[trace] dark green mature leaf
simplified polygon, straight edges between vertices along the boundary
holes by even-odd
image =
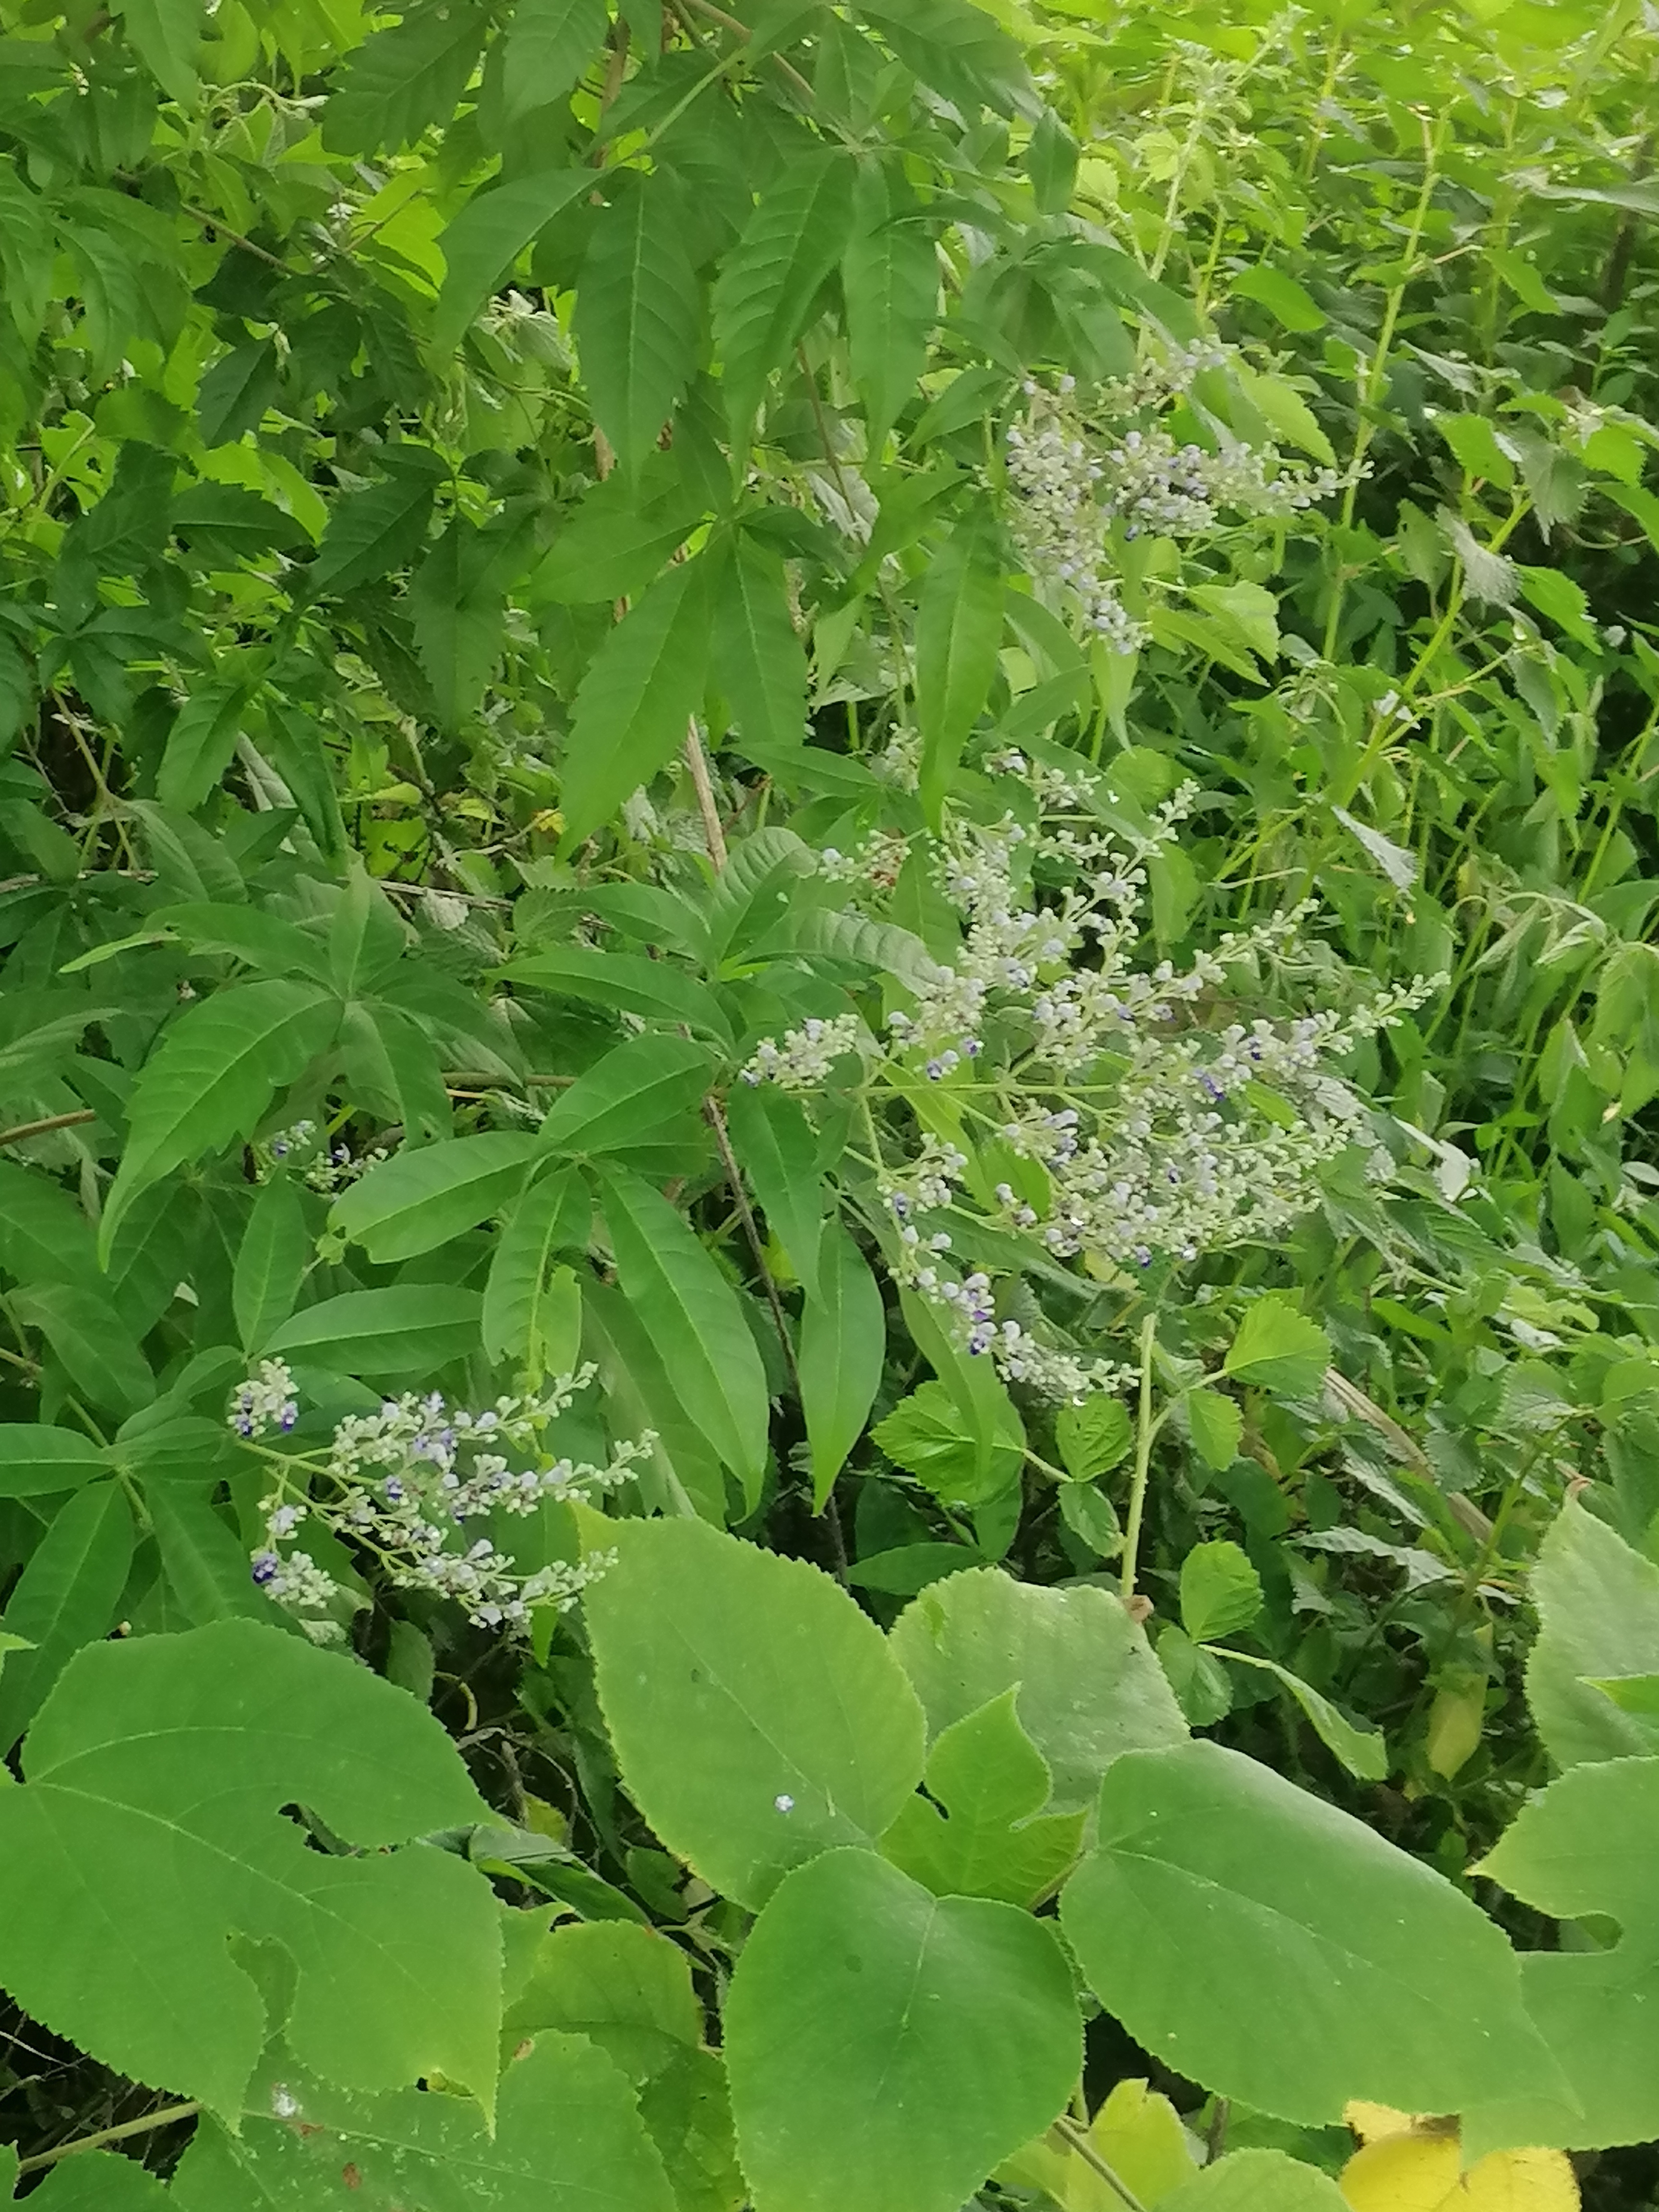
[[[458,516],[432,546],[412,581],[409,595],[416,654],[430,685],[440,726],[456,732],[477,709],[502,655],[507,628],[503,592],[477,572],[483,533]]]
[[[95,1239],[85,1214],[62,1188],[39,1174],[0,1158],[0,1269],[23,1284],[39,1279],[91,1280],[97,1273]]]
[[[603,1202],[621,1286],[688,1415],[741,1486],[750,1510],[758,1504],[768,1453],[769,1406],[765,1375],[757,1347],[732,1286],[677,1208],[639,1177],[612,1172],[605,1179]]]
[[[486,1353],[494,1361],[514,1358],[533,1374],[544,1369],[544,1335],[550,1319],[550,1265],[559,1251],[584,1251],[591,1231],[592,1208],[587,1186],[576,1170],[561,1169],[538,1178],[524,1191],[502,1231],[484,1290],[481,1326]]]
[[[1099,1847],[1066,1885],[1062,1923],[1091,1986],[1133,2036],[1170,2067],[1260,2110],[1310,2126],[1340,2121],[1348,2101],[1359,2098],[1413,2111],[1546,2092],[1560,2085],[1554,2064],[1522,2008],[1519,1964],[1498,1928],[1452,1884],[1355,1820],[1243,1755],[1195,1741],[1169,1751],[1131,1753],[1113,1765],[1102,1789]]]
[[[3,1626],[33,1648],[10,1653],[0,1678],[0,1748],[9,1752],[74,1654],[107,1633],[131,1572],[134,1540],[132,1512],[121,1485],[107,1480],[82,1488],[61,1508],[22,1571],[6,1607]]]
[[[881,1382],[886,1348],[886,1315],[877,1281],[856,1243],[836,1220],[825,1225],[816,1276],[807,1283],[798,1358],[803,1413],[808,1436],[815,1510],[821,1510],[836,1478],[863,1431]]]
[[[627,1040],[592,1066],[565,1091],[542,1122],[538,1138],[544,1150],[574,1156],[599,1157],[623,1152],[658,1139],[700,1104],[713,1080],[716,1065],[707,1048],[675,1036],[649,1035]]]
[[[858,14],[881,33],[892,50],[918,77],[971,114],[981,102],[1006,114],[1036,103],[1018,46],[973,0],[859,0]]]
[[[684,743],[691,715],[702,702],[708,652],[708,560],[694,559],[669,568],[608,636],[593,659],[577,693],[562,775],[566,847],[580,844],[606,820],[632,792],[665,766]]]
[[[145,1503],[167,1585],[185,1620],[195,1627],[232,1618],[255,1620],[270,1625],[271,1605],[251,1581],[248,1551],[225,1514],[212,1505],[204,1485],[162,1479],[145,1486]]]
[[[129,1111],[129,1139],[100,1225],[100,1250],[107,1255],[119,1220],[138,1194],[178,1168],[235,1139],[251,1134],[278,1084],[290,1080],[332,1039],[339,1020],[339,1002],[315,985],[272,978],[221,991],[189,1009],[167,1033],[135,1085]]]
[[[248,430],[256,429],[276,394],[279,375],[275,340],[268,338],[239,346],[220,358],[203,378],[198,398],[198,428],[204,446],[210,448],[238,441]],[[185,503],[201,497],[210,488],[204,484],[185,494]]]
[[[791,617],[782,560],[748,532],[738,535],[715,599],[713,642],[713,675],[736,720],[739,738],[760,747],[795,750],[800,746],[806,723],[806,665],[805,651]]]
[[[319,552],[306,574],[305,586],[312,599],[349,594],[407,563],[424,543],[437,486],[445,471],[440,456],[422,446],[398,446],[386,453],[383,480],[362,490],[348,494],[336,501]]]
[[[976,519],[958,524],[926,571],[916,628],[916,702],[922,740],[921,791],[924,805],[936,823],[968,736],[987,701],[1000,646],[1005,586],[990,530]]]
[[[743,234],[721,269],[713,295],[715,347],[724,367],[723,392],[733,441],[745,447],[769,377],[787,362],[819,289],[842,255],[853,221],[853,169],[844,155],[825,152],[794,161],[763,194]]]
[[[81,1434],[47,1425],[33,1423],[0,1423],[0,1497],[11,1498],[52,1494],[78,1488],[107,1470],[108,1462],[101,1449]]]
[[[147,67],[173,99],[190,101],[197,89],[197,67],[203,24],[202,10],[191,0],[113,0],[112,12],[121,18],[126,34]]]
[[[133,2159],[115,2151],[93,2149],[50,2168],[35,2194],[40,2212],[167,2212],[173,2201],[164,2186]],[[0,2183],[9,2185],[9,2177],[0,2169]]]
[[[596,224],[578,284],[574,329],[592,411],[625,471],[632,473],[656,447],[659,434],[696,369],[700,318],[700,288],[687,249],[687,210],[672,177],[659,171],[633,178],[631,188],[620,188]]]
[[[854,226],[842,256],[842,267],[853,375],[864,406],[872,453],[879,454],[887,433],[906,404],[915,396],[937,312],[939,282],[938,252],[932,237],[914,217],[921,211],[898,164],[865,162],[860,167],[856,184]]]
[[[608,1530],[620,1559],[584,1595],[601,1701],[627,1786],[659,1838],[724,1893],[758,1906],[789,1869],[837,1844],[873,1843],[888,1827],[922,1776],[922,1719],[914,1695],[875,1626],[829,1577],[805,1562],[763,1551],[692,1519],[616,1522]]]
[[[303,542],[306,532],[276,503],[234,485],[204,483],[187,489],[174,501],[171,520],[173,532],[187,542],[193,555],[205,563],[234,568],[271,550],[286,550]]]
[[[579,504],[565,516],[550,550],[531,580],[530,596],[569,605],[634,598],[651,582],[681,544],[702,511],[696,493],[685,483],[670,454],[648,460],[633,479],[616,472],[587,489]]]
[[[467,1356],[479,1345],[482,1299],[473,1290],[422,1284],[405,1284],[339,1294],[292,1316],[269,1340],[265,1351],[319,1365],[374,1377],[416,1376]]]
[[[104,1282],[95,1281],[38,1281],[14,1292],[9,1302],[15,1318],[45,1335],[77,1393],[95,1407],[128,1413],[149,1402],[155,1392],[155,1378],[133,1331],[126,1326]]]
[[[252,695],[252,687],[233,678],[221,678],[193,690],[173,722],[156,776],[156,796],[163,805],[184,813],[192,813],[218,787],[234,755]]]
[[[186,2094],[234,2119],[268,2029],[262,1997],[228,1948],[232,1933],[284,1948],[299,1977],[286,2030],[299,2059],[351,2087],[392,2087],[436,2070],[493,2103],[500,1998],[497,1910],[486,1884],[457,1857],[419,1845],[387,1855],[386,1847],[488,1816],[441,1727],[415,1701],[368,1672],[272,1628],[229,1620],[181,1636],[148,1637],[82,1651],[64,1673],[24,1747],[24,1785],[0,1792],[0,1981],[33,2015],[134,2079]],[[281,1810],[297,1802],[364,1855],[319,1853]]]
[[[674,2212],[674,2199],[623,2069],[585,2037],[544,2032],[510,2062],[502,2078],[496,2127],[490,2131],[472,2106],[452,2095],[411,2091],[376,2098],[360,2097],[299,2074],[279,2055],[256,2090],[258,2107],[238,2135],[210,2124],[191,2145],[168,2198],[182,2212],[246,2212],[253,2204],[279,2212],[583,2212],[602,2202],[608,2212]]]
[[[438,242],[446,261],[446,274],[434,316],[432,344],[441,352],[456,348],[481,306],[520,254],[581,191],[593,187],[591,170],[538,170],[533,174],[473,197],[442,234]]]
[[[447,121],[471,76],[489,28],[492,10],[484,0],[428,0],[394,27],[376,33],[353,53],[323,112],[323,142],[331,151],[362,155],[401,150],[433,124]]]
[[[714,992],[696,977],[663,961],[574,943],[514,961],[501,971],[506,980],[616,1010],[678,1023],[732,1046],[732,1027]]]
[[[503,70],[504,102],[507,118],[514,121],[533,109],[559,100],[572,89],[602,44],[609,19],[605,0],[516,0],[506,32]]]
[[[330,1215],[330,1229],[365,1248],[372,1260],[382,1264],[407,1259],[435,1249],[495,1212],[520,1188],[529,1164],[543,1149],[537,1137],[528,1133],[495,1130],[398,1152],[370,1170],[337,1198]]]
[[[1024,1912],[978,1898],[937,1898],[871,1852],[836,1849],[788,1875],[747,1939],[726,2000],[724,2042],[741,2156],[759,2212],[957,2212],[996,2166],[1048,2126],[1072,2095],[1082,2060],[1081,2025],[1066,1962],[1049,1930]]]
[[[772,1233],[782,1245],[799,1281],[816,1281],[824,1213],[817,1137],[799,1099],[771,1085],[733,1085],[725,1109],[733,1150]]]

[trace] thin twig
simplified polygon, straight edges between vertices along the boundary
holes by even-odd
[[[689,721],[684,745],[684,754],[696,793],[709,857],[717,873],[724,870],[727,859],[727,848],[717,806],[707,759],[694,718]]]
[[[1073,2151],[1118,2196],[1129,2212],[1147,2212],[1147,2208],[1097,2150],[1086,2130],[1068,2116],[1063,2115],[1054,2122],[1051,2132],[1059,2135],[1067,2148]]]
[[[66,1127],[88,1123],[98,1118],[94,1109],[82,1109],[20,1124],[0,1131],[0,1146],[18,1143]]]
[[[73,2154],[133,2137],[198,2115],[204,2108],[198,2100],[163,2107],[149,2115],[77,2138],[51,2150],[22,2159],[18,2162],[18,2173],[25,2174],[50,2166]]]

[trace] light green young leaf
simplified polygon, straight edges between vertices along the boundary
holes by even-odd
[[[806,1286],[798,1359],[803,1411],[810,1448],[815,1511],[821,1511],[836,1478],[863,1430],[881,1382],[886,1345],[886,1317],[879,1288],[858,1245],[837,1220],[826,1224],[816,1279]]]
[[[1301,1314],[1294,1298],[1285,1292],[1268,1291],[1252,1300],[1223,1363],[1223,1373],[1285,1397],[1304,1398],[1316,1395],[1332,1358],[1329,1340],[1321,1328]]]
[[[641,1178],[613,1170],[604,1179],[603,1204],[622,1289],[689,1417],[738,1480],[751,1511],[758,1503],[766,1465],[770,1411],[765,1374],[757,1345],[732,1287],[678,1210]]]
[[[0,1982],[34,2015],[120,2073],[202,2100],[226,2118],[236,2118],[268,2028],[257,1985],[231,1958],[231,1935],[283,1946],[299,1978],[287,2030],[299,2059],[349,2086],[381,2088],[437,2071],[494,2103],[501,1974],[497,1908],[487,1885],[458,1858],[423,1845],[387,1854],[386,1847],[488,1817],[452,1744],[423,1708],[371,1674],[272,1628],[227,1620],[189,1633],[93,1646],[71,1660],[28,1735],[22,1786],[0,1791]],[[319,1853],[282,1808],[301,1803],[363,1856]]]
[[[840,1844],[874,1844],[922,1778],[924,1722],[915,1697],[878,1629],[842,1589],[810,1564],[759,1549],[689,1518],[608,1524],[619,1560],[583,1596],[601,1703],[628,1789],[662,1842],[723,1893],[758,1907],[790,1869]]]
[[[1127,1407],[1121,1400],[1094,1392],[1080,1406],[1064,1406],[1056,1418],[1056,1440],[1063,1464],[1075,1482],[1091,1482],[1121,1462],[1133,1446],[1133,1430]]]
[[[584,2037],[547,2033],[509,2063],[502,2077],[497,2123],[492,2132],[471,2103],[439,2089],[365,2098],[300,2074],[281,2054],[264,2068],[250,2097],[251,2112],[237,2136],[210,2121],[191,2142],[168,2197],[179,2212],[674,2212],[675,2201],[623,2071]]]
[[[736,720],[739,738],[760,747],[795,750],[800,747],[806,722],[806,666],[805,653],[791,617],[781,557],[748,532],[737,537],[715,602],[713,641],[713,675]]]
[[[563,1168],[538,1179],[523,1192],[501,1231],[485,1285],[482,1316],[483,1348],[493,1363],[513,1359],[532,1374],[544,1370],[544,1339],[553,1315],[549,1306],[551,1263],[559,1251],[581,1251],[586,1244],[592,1224],[592,1202],[586,1185],[576,1170]]]
[[[684,744],[690,717],[702,702],[708,653],[708,561],[694,558],[668,568],[605,639],[578,688],[565,757],[562,802],[565,849],[574,849],[613,814],[631,793],[661,770]]]
[[[1514,450],[1505,451],[1495,426],[1488,418],[1475,412],[1436,410],[1433,424],[1468,477],[1488,480],[1506,491],[1513,487],[1516,474]]]
[[[595,416],[625,471],[631,474],[656,447],[659,434],[696,370],[700,319],[700,286],[686,244],[687,213],[672,173],[621,173],[614,198],[598,219],[576,289],[574,328],[585,386]]]
[[[1379,1783],[1386,1779],[1390,1764],[1386,1739],[1379,1729],[1355,1725],[1328,1698],[1291,1670],[1267,1658],[1227,1650],[1218,1652],[1219,1657],[1272,1674],[1293,1697],[1323,1742],[1347,1771],[1358,1779]]]
[[[1261,263],[1243,270],[1231,279],[1231,292],[1264,305],[1283,327],[1296,332],[1322,328],[1328,319],[1301,283],[1279,270]]]
[[[331,1231],[362,1246],[376,1264],[394,1263],[434,1249],[498,1212],[522,1184],[529,1163],[544,1149],[538,1137],[526,1132],[489,1131],[396,1152],[347,1188],[334,1202],[328,1221]]]
[[[504,106],[508,119],[515,121],[535,108],[562,100],[574,87],[602,44],[609,20],[605,0],[517,0],[505,33],[502,78]]]
[[[75,1652],[104,1636],[111,1626],[131,1570],[134,1542],[132,1515],[125,1490],[112,1481],[82,1488],[63,1506],[29,1558],[11,1592],[3,1619],[4,1628],[32,1648],[14,1652],[0,1680],[0,1752],[9,1750]]]
[[[184,104],[192,101],[198,91],[198,66],[204,15],[196,0],[112,0],[112,8],[138,56],[170,97]]]
[[[1181,1567],[1180,1601],[1182,1626],[1188,1636],[1200,1642],[1212,1641],[1246,1627],[1260,1614],[1264,1600],[1261,1579],[1247,1555],[1237,1544],[1224,1539],[1196,1545],[1186,1556]]]
[[[973,1507],[1004,1493],[1018,1480],[1023,1457],[1019,1436],[999,1432],[994,1437],[985,1472],[981,1474],[974,1429],[953,1395],[942,1382],[930,1380],[900,1401],[872,1431],[873,1441],[894,1464],[914,1474],[947,1504]]]
[[[477,1291],[417,1283],[343,1293],[300,1311],[276,1330],[265,1348],[268,1353],[377,1379],[416,1376],[469,1356],[479,1345],[482,1300]]]
[[[1451,1883],[1351,1817],[1240,1754],[1197,1741],[1172,1750],[1130,1753],[1113,1765],[1101,1790],[1099,1847],[1071,1879],[1062,1897],[1061,1921],[1092,1989],[1133,2038],[1173,2069],[1259,2111],[1306,2125],[1335,2123],[1355,2098],[1413,2111],[1453,2107],[1555,2086],[1557,2069],[1522,2008],[1519,1964],[1499,1929]]]
[[[1052,1785],[1048,1765],[1014,1716],[1015,1690],[1012,1689],[940,1733],[929,1753],[926,1774],[927,1795],[910,1798],[880,1843],[883,1855],[937,1895],[980,1896],[1028,1907],[1052,1888],[1073,1862],[1082,1842],[1087,1813],[1044,1814]]]
[[[989,526],[977,518],[959,523],[928,566],[922,585],[916,628],[916,706],[922,741],[920,794],[935,829],[965,742],[988,697],[1001,641],[1004,581]]]
[[[315,985],[289,979],[267,979],[219,991],[190,1008],[167,1032],[134,1085],[129,1112],[129,1140],[100,1228],[100,1253],[106,1259],[121,1219],[137,1195],[179,1168],[252,1132],[278,1085],[291,1081],[331,1041],[339,1022],[339,1002]]]
[[[628,1039],[589,1068],[561,1096],[541,1124],[538,1140],[544,1152],[574,1157],[603,1158],[658,1140],[698,1107],[714,1077],[716,1063],[706,1048],[672,1035],[651,1034]]]
[[[788,1876],[748,1937],[733,1978],[724,2018],[724,2045],[743,2164],[759,2212],[957,2212],[997,2165],[1049,2125],[1074,2088],[1082,2059],[1081,2027],[1067,1965],[1048,1929],[1022,1911],[978,1898],[937,1898],[869,1851],[831,1850]]]
[[[1345,809],[1334,805],[1331,811],[1334,818],[1347,830],[1395,890],[1407,893],[1414,887],[1418,873],[1417,856],[1408,848],[1399,845],[1372,826],[1361,822]]]
[[[81,1433],[37,1423],[0,1423],[0,1498],[18,1498],[54,1494],[78,1488],[107,1469],[109,1463],[103,1451]]]
[[[114,2151],[96,2149],[80,2153],[52,2168],[29,2199],[42,2212],[168,2212],[173,2202],[167,2191],[134,2159]],[[3,2170],[0,2168],[0,2188],[7,2185]],[[9,2187],[1,2201],[9,2202]]]
[[[1529,1585],[1541,1627],[1527,1662],[1526,1695],[1534,1723],[1553,1760],[1565,1769],[1586,1762],[1650,1756],[1659,1750],[1659,1731],[1651,1721],[1601,1689],[1601,1680],[1659,1672],[1659,1568],[1577,1500],[1569,1498],[1542,1541]]]
[[[1181,1414],[1195,1451],[1206,1466],[1218,1470],[1229,1467],[1237,1455],[1243,1433],[1243,1412],[1237,1401],[1220,1391],[1206,1388],[1196,1388],[1185,1393],[1180,1401]]]
[[[915,218],[921,211],[899,164],[860,161],[855,185],[854,226],[841,261],[848,343],[854,380],[865,409],[869,452],[879,457],[887,434],[904,407],[916,396],[937,311],[939,277],[934,240]]]
[[[1187,1737],[1186,1725],[1144,1633],[1112,1595],[1088,1585],[1054,1590],[1017,1582],[998,1569],[986,1568],[952,1576],[923,1591],[902,1613],[891,1632],[892,1649],[921,1698],[933,1737],[1011,1689],[1017,1691],[1015,1716],[1050,1768],[1053,1812],[1091,1811],[1108,1767],[1127,1750],[1178,1743]]]
[[[1275,2149],[1245,2149],[1232,2153],[1205,2169],[1159,2203],[1159,2212],[1346,2212],[1346,2201],[1336,2183],[1319,2170]]]
[[[845,155],[827,151],[792,160],[763,192],[741,237],[726,258],[714,291],[714,342],[723,368],[724,398],[734,447],[745,451],[769,376],[785,364],[819,289],[840,258],[853,222],[853,170]]]
[[[781,1243],[799,1281],[816,1281],[824,1218],[824,1203],[815,1133],[799,1100],[772,1085],[750,1085],[740,1083],[733,1085],[725,1109],[732,1148],[773,1235]]]

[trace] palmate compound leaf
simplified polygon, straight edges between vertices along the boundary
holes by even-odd
[[[922,1776],[923,1718],[914,1693],[877,1627],[836,1584],[808,1563],[763,1551],[691,1519],[607,1523],[618,1560],[584,1595],[601,1703],[629,1791],[662,1841],[725,1894],[758,1906],[790,1869],[835,1845],[872,1843],[888,1828]]]
[[[937,1898],[872,1852],[848,1848],[828,1852],[787,1876],[755,1926],[740,1956],[724,2014],[723,2039],[740,2154],[757,2212],[956,2212],[995,2166],[1052,2123],[1075,2087],[1082,2057],[1081,2027],[1069,1968],[1048,1928],[1015,1907],[974,1898]]]
[[[1577,2148],[1646,2142],[1659,2134],[1659,2024],[1654,2018],[1653,1994],[1659,1972],[1659,1876],[1651,1841],[1659,1829],[1659,1758],[1626,1758],[1577,1765],[1523,1808],[1479,1870],[1539,1911],[1565,1920],[1600,1914],[1618,1922],[1620,1933],[1609,1948],[1529,1954],[1521,1962],[1526,2004],[1583,2108],[1575,2113],[1565,2099],[1547,2103],[1521,2092],[1466,2115],[1465,2136],[1472,2149],[1533,2145]]]
[[[957,1574],[922,1592],[894,1624],[890,1646],[921,1696],[932,1738],[1012,1688],[1018,1720],[1047,1763],[1054,1782],[1049,1812],[1093,1811],[1103,1774],[1123,1752],[1182,1742],[1188,1731],[1146,1636],[1113,1596],[1097,1589],[1046,1589],[1018,1582],[995,1568]]]
[[[281,1946],[296,1971],[287,2036],[300,2062],[350,2087],[380,2091],[437,2072],[489,2105],[495,2086],[501,1971],[498,1909],[484,1881],[456,1857],[411,1840],[488,1816],[439,1723],[404,1692],[274,1627],[228,1620],[185,1634],[90,1646],[71,1660],[28,1735],[21,1785],[0,1790],[0,1984],[33,2015],[112,2069],[235,2118],[269,2032],[264,2002],[230,1949],[234,1936]],[[315,1850],[283,1808],[303,1806],[353,1850]]]
[[[508,2064],[501,2081],[493,2133],[471,2100],[435,2090],[362,2097],[310,2080],[284,2061],[263,2069],[239,2136],[208,2122],[188,2149],[169,2195],[179,2212],[675,2212],[674,2200],[623,2072],[596,2045],[579,2036],[544,2033]]]
[[[1200,1741],[1171,1750],[1130,1753],[1115,1763],[1102,1789],[1098,1846],[1069,1881],[1060,1904],[1063,1925],[1091,1987],[1133,2037],[1175,2070],[1267,2114],[1310,2126],[1335,2123],[1356,2097],[1418,2110],[1467,2108],[1508,2094],[1570,2094],[1522,2004],[1520,1964],[1498,1928],[1448,1881],[1356,1820],[1243,1755]]]

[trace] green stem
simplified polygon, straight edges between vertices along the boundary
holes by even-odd
[[[20,2160],[17,2171],[21,2175],[46,2168],[75,2154],[123,2141],[198,2115],[203,2108],[199,2101],[192,2100],[165,2106],[147,2116],[76,2138],[53,2149]]]
[[[1147,2208],[1098,2152],[1085,2130],[1068,2116],[1063,2115],[1054,2122],[1051,2132],[1059,2136],[1068,2149],[1073,2152],[1115,2192],[1129,2212],[1147,2212]]]
[[[1156,1311],[1149,1311],[1143,1321],[1140,1340],[1140,1384],[1135,1460],[1125,1534],[1120,1596],[1126,1604],[1134,1596],[1137,1557],[1143,1521],[1155,1428],[1152,1414],[1153,1365],[1157,1325]]]

